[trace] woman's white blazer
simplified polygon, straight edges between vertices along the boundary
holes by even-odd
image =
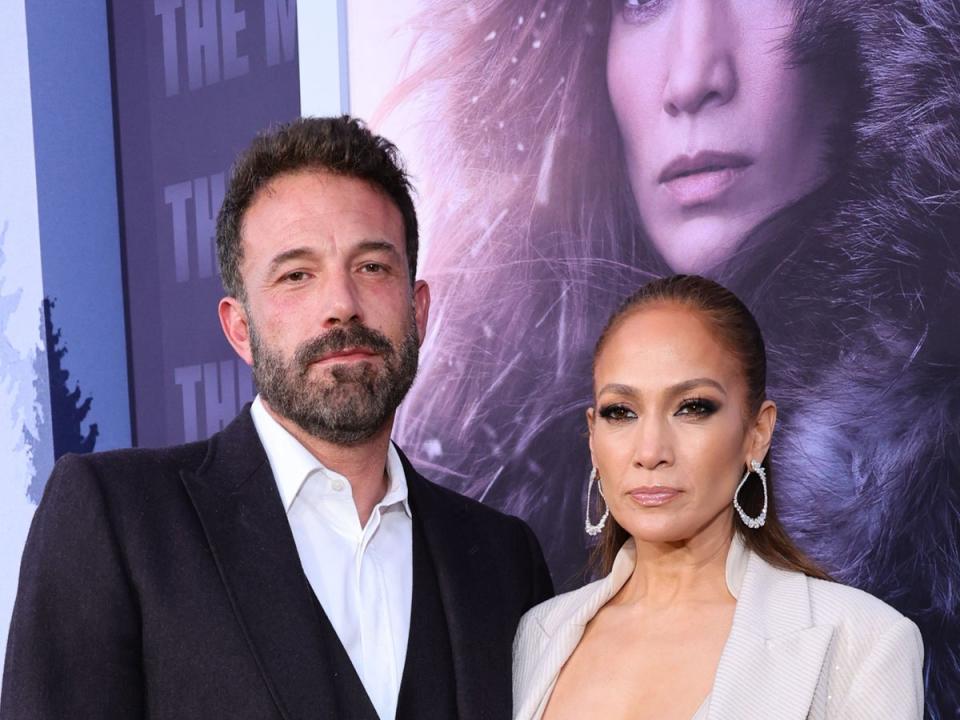
[[[737,600],[733,623],[718,666],[708,706],[708,720],[921,720],[923,713],[922,642],[915,624],[878,599],[860,590],[773,567],[735,538],[726,562],[728,588]],[[631,539],[619,553],[609,576],[534,607],[522,618],[515,641],[513,667],[514,717],[519,720],[540,719],[561,669],[581,639],[585,626],[628,579],[636,563],[635,547]],[[597,682],[603,682],[603,669],[597,668]]]

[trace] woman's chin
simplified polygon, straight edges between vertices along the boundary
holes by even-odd
[[[637,543],[656,544],[672,544],[685,542],[692,538],[697,532],[697,526],[680,521],[676,518],[651,519],[641,522],[629,523],[621,526]]]

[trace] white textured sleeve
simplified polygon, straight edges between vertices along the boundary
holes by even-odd
[[[923,720],[924,700],[922,677],[923,648],[921,636],[915,624],[907,618],[902,617],[882,634],[862,663],[850,670],[855,673],[843,698],[838,698],[838,712],[829,714],[839,720]]]

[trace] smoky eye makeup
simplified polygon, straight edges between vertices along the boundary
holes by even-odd
[[[598,413],[601,418],[613,422],[620,422],[635,418],[636,414],[628,407],[622,403],[611,403],[602,405],[599,409]]]
[[[675,415],[680,416],[687,416],[697,418],[706,418],[716,413],[721,408],[720,403],[709,398],[703,397],[690,397],[680,401]]]

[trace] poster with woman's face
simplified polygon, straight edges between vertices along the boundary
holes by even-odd
[[[621,300],[651,278],[674,273],[697,273],[722,282],[745,301],[763,328],[768,356],[767,396],[777,403],[779,416],[769,460],[776,509],[795,541],[837,579],[875,593],[913,618],[925,632],[930,717],[953,717],[960,704],[960,202],[960,7],[949,0],[589,0],[565,2],[538,0],[421,3],[384,23],[362,2],[351,6],[351,56],[352,90],[377,128],[399,143],[414,172],[424,233],[420,275],[431,283],[435,305],[417,382],[402,411],[397,439],[427,476],[527,520],[537,532],[560,590],[572,589],[589,577],[591,541],[583,532],[589,457],[584,412],[592,404],[591,365],[596,338]],[[402,66],[375,63],[382,46],[363,33],[388,39]]]

